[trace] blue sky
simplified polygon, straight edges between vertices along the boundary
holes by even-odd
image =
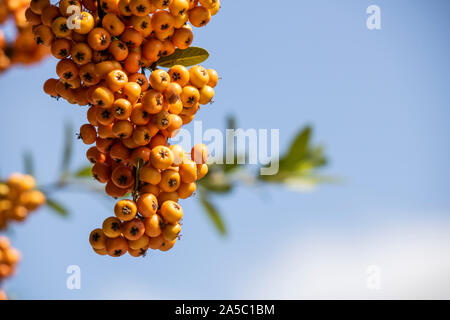
[[[223,128],[226,116],[234,113],[241,128],[281,128],[281,148],[285,150],[294,134],[305,124],[314,125],[314,140],[325,144],[331,163],[323,172],[345,178],[345,184],[322,186],[313,193],[300,194],[276,187],[257,189],[241,187],[233,194],[216,200],[230,231],[228,238],[219,238],[194,198],[183,202],[185,213],[182,241],[170,253],[157,253],[143,260],[125,257],[115,260],[94,255],[87,240],[89,232],[113,212],[86,194],[57,194],[72,211],[71,218],[62,219],[45,210],[38,211],[25,224],[14,227],[10,234],[14,245],[22,251],[23,259],[16,277],[7,282],[6,288],[11,295],[24,299],[173,298],[235,298],[388,297],[407,298],[450,297],[449,269],[450,265],[450,198],[448,194],[450,177],[449,128],[450,77],[449,2],[417,0],[382,1],[344,0],[284,1],[284,7],[268,5],[260,1],[223,1],[223,8],[206,28],[196,30],[194,44],[208,49],[212,55],[204,65],[218,70],[222,78],[214,103],[197,114],[205,128]],[[50,59],[32,68],[16,68],[0,77],[2,116],[0,120],[1,147],[0,171],[2,175],[21,170],[23,150],[33,151],[39,182],[44,183],[54,180],[59,165],[64,122],[69,119],[76,128],[85,121],[85,109],[48,98],[40,89],[47,78],[55,76],[55,60]],[[374,293],[365,288],[365,269],[371,263],[383,268],[383,289]],[[373,3],[381,7],[382,31],[369,31],[366,27],[366,8]],[[79,264],[82,274],[82,289],[71,291],[66,288],[66,267]],[[86,164],[84,144],[76,143],[74,168]]]

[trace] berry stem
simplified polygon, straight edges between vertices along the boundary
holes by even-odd
[[[106,14],[101,7],[101,5],[100,0],[97,0],[97,5],[98,13],[100,20],[100,25],[103,19]]]
[[[135,170],[135,183],[132,194],[133,198],[133,201],[136,202],[138,198],[139,194],[140,178],[140,170],[143,164],[143,160],[140,158],[139,158],[136,165]]]

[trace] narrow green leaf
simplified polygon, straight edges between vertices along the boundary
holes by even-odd
[[[201,63],[207,59],[208,59],[209,55],[208,51],[202,48],[196,47],[190,47],[184,50],[177,49],[172,55],[164,57],[159,60],[157,64],[162,67],[170,68],[175,65],[192,66]]]
[[[237,125],[236,124],[236,119],[233,115],[229,115],[227,118],[227,129],[236,129]]]
[[[60,215],[65,217],[68,216],[69,212],[62,204],[52,199],[48,198],[47,197],[46,205],[53,211]]]
[[[27,150],[24,154],[24,167],[25,173],[30,175],[34,175],[34,163],[32,154],[28,151]]]
[[[205,197],[201,197],[201,202],[204,209],[213,224],[222,236],[226,235],[227,231],[224,223],[218,211],[213,205],[212,203],[208,201]]]
[[[92,167],[90,166],[84,166],[75,172],[74,177],[81,178],[88,178],[92,177]]]
[[[72,156],[73,142],[73,127],[71,123],[67,121],[64,130],[64,140],[63,155],[61,167],[61,172],[63,175],[68,172],[69,167]]]
[[[285,170],[289,170],[297,165],[302,161],[305,156],[307,152],[310,139],[312,131],[311,127],[307,126],[297,134],[296,138],[293,141],[287,153],[280,161],[280,169],[281,171]]]

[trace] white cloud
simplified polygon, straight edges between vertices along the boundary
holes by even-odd
[[[423,223],[404,223],[367,232],[352,230],[346,233],[337,228],[320,233],[315,232],[292,239],[286,239],[282,252],[269,254],[266,265],[248,266],[254,271],[246,273],[247,280],[237,287],[237,296],[250,299],[371,299],[450,299],[450,222],[437,224]],[[367,285],[368,278],[367,269],[371,265],[379,266],[381,270],[381,290],[368,290]]]

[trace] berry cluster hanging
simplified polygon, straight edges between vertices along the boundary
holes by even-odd
[[[149,249],[165,251],[171,249],[179,238],[183,213],[179,200],[189,198],[196,190],[196,182],[207,174],[208,149],[202,144],[195,145],[189,154],[178,145],[170,145],[168,139],[175,137],[182,126],[191,122],[201,105],[210,104],[219,78],[216,71],[196,64],[189,69],[181,63],[171,65],[168,70],[158,69],[160,60],[190,49],[194,37],[193,27],[202,27],[208,24],[212,16],[218,12],[220,5],[219,0],[61,0],[58,6],[51,5],[48,0],[32,0],[28,12],[29,20],[32,24],[36,43],[49,47],[53,56],[57,58],[56,73],[58,77],[47,80],[44,85],[44,91],[51,96],[64,99],[70,103],[89,107],[87,111],[88,123],[81,126],[79,136],[86,145],[94,145],[87,152],[87,158],[93,163],[92,174],[98,181],[105,184],[105,193],[115,198],[131,197],[117,201],[114,210],[115,215],[104,220],[102,227],[94,230],[90,235],[90,243],[97,254],[118,257],[128,252],[133,257],[145,255]]]

